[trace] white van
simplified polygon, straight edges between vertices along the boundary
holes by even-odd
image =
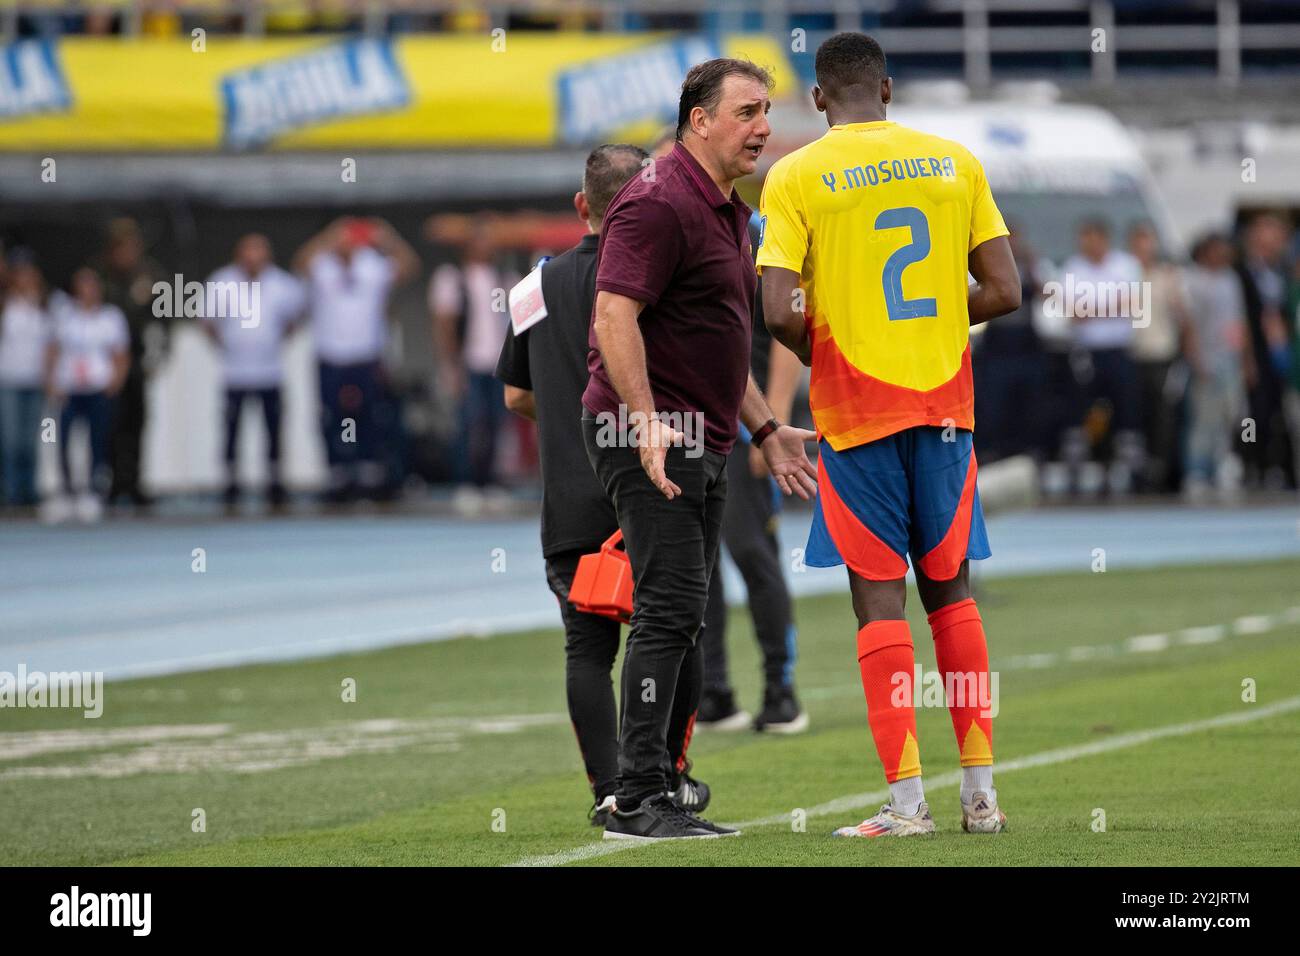
[[[1166,253],[1177,258],[1184,251],[1135,139],[1112,114],[1093,106],[992,101],[948,106],[902,106],[889,109],[889,118],[909,127],[957,141],[970,150],[982,163],[997,203],[1009,225],[1041,255],[1058,264],[1074,252],[1078,223],[1090,217],[1110,222],[1113,242],[1123,244],[1128,228],[1143,220],[1155,224]]]

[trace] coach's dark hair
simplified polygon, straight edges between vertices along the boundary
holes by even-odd
[[[878,86],[888,75],[885,55],[881,46],[874,38],[859,32],[841,32],[830,37],[819,46],[815,58],[815,71],[817,82],[826,96],[834,99],[841,95],[845,88],[856,86]]]
[[[710,116],[714,115],[720,101],[725,78],[732,75],[747,76],[764,84],[769,91],[773,88],[772,75],[764,68],[748,60],[729,58],[717,58],[698,64],[690,69],[683,82],[680,96],[676,138],[680,141],[689,127],[691,111],[697,106],[702,107]]]
[[[586,197],[590,218],[597,224],[602,220],[610,202],[618,191],[642,166],[649,154],[643,149],[633,144],[605,144],[594,148],[587,158],[583,177],[582,190]]]

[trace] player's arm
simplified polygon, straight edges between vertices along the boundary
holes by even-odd
[[[774,348],[770,351],[766,397],[776,417],[783,422],[788,422],[792,418],[794,401],[802,375],[802,365],[798,357],[788,348]]]
[[[1021,286],[1019,274],[1007,236],[999,236],[980,243],[968,255],[968,269],[977,282],[968,288],[968,308],[970,325],[976,325],[1014,311],[1021,306]]]
[[[804,316],[803,299],[798,293],[801,270],[809,253],[809,238],[796,183],[792,181],[790,168],[782,161],[770,170],[764,184],[760,207],[763,217],[763,228],[756,261],[762,281],[763,320],[772,336],[795,355],[806,366],[811,365],[811,341]]]
[[[762,290],[764,318],[765,325],[774,338],[797,357],[804,366],[811,366],[811,341],[803,311],[797,307],[798,301],[796,294],[799,287],[800,275],[792,270],[767,265],[762,272]]]

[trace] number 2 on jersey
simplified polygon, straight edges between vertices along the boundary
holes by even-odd
[[[922,260],[929,254],[931,246],[929,225],[925,215],[916,207],[899,207],[882,211],[873,223],[877,230],[907,227],[910,231],[911,241],[894,252],[885,263],[882,276],[884,294],[889,321],[938,316],[936,298],[905,299],[902,286],[902,276],[906,267]]]

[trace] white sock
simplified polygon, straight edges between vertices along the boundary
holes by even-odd
[[[917,813],[924,798],[922,779],[920,775],[910,777],[900,780],[889,785],[891,797],[890,804],[895,811],[906,816],[913,816]]]
[[[960,788],[960,799],[962,803],[970,804],[976,792],[982,791],[986,793],[991,801],[996,802],[996,792],[993,786],[992,765],[984,766],[971,766],[962,768],[962,780]]]

